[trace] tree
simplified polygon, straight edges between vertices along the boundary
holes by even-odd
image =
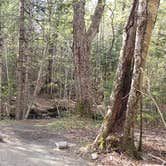
[[[2,29],[2,23],[0,18],[0,117],[1,119],[2,107],[2,62],[3,48],[3,44]],[[1,6],[2,6],[0,3],[0,17],[2,16],[1,9],[2,11]]]
[[[124,124],[127,100],[128,100],[128,94],[130,90],[130,86],[131,82],[133,65],[133,60],[135,45],[136,24],[137,16],[138,0],[134,0],[133,3],[131,11],[126,25],[124,30],[123,41],[119,59],[119,63],[117,69],[114,84],[114,86],[110,99],[111,112],[109,109],[105,117],[101,127],[100,131],[93,144],[93,147],[102,147],[102,148],[106,146],[106,138],[110,135],[115,135],[115,133],[119,133],[120,136],[122,132]]]
[[[29,103],[30,105],[30,99],[29,101],[30,95],[30,78],[31,66],[31,62],[33,50],[32,49],[31,42],[33,38],[33,24],[32,20],[33,12],[32,14],[33,7],[31,1],[32,0],[27,0],[26,3],[26,8],[28,15],[28,22],[27,22],[25,35],[26,35],[25,41],[26,43],[24,50],[25,54],[24,57],[25,55],[25,75],[24,92],[24,98],[23,117],[21,118],[26,118],[25,115],[26,117],[26,112],[28,108]]]
[[[16,112],[16,118],[17,120],[22,119],[23,113],[24,107],[23,109],[24,103],[23,93],[24,89],[24,71],[23,62],[25,54],[25,22],[25,0],[20,0],[20,10],[19,27],[19,48],[17,64],[17,95]]]
[[[137,112],[138,107],[141,96],[143,80],[143,74],[145,69],[146,59],[148,52],[149,45],[152,32],[155,23],[160,0],[140,0],[139,5],[138,22],[138,26],[136,36],[135,48],[134,59],[134,67],[132,79],[131,88],[127,105],[126,121],[125,122],[124,130],[123,147],[125,151],[134,156],[136,156],[136,149],[134,141],[134,131]]]
[[[93,102],[92,86],[91,75],[90,53],[91,49],[91,43],[95,36],[98,32],[100,21],[101,20],[104,9],[105,1],[103,0],[98,0],[98,4],[97,5],[93,17],[92,15],[92,20],[91,24],[88,29],[89,30],[86,30],[85,19],[84,20],[85,12],[85,0],[80,0],[76,2],[75,1],[73,6],[74,10],[73,23],[73,52],[74,56],[75,74],[75,87],[77,102],[77,109],[83,114],[90,114],[90,112]]]

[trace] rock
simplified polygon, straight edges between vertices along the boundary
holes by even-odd
[[[96,160],[98,158],[98,154],[96,153],[92,153],[91,156],[92,160]]]
[[[63,142],[59,142],[55,143],[58,149],[65,149],[69,148],[69,146],[67,142],[65,141],[61,141]]]
[[[73,143],[68,143],[68,147],[75,147],[77,145]]]
[[[0,135],[0,143],[4,143],[3,137]]]

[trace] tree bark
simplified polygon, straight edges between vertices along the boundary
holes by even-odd
[[[87,115],[91,114],[91,109],[93,101],[92,89],[91,72],[90,55],[90,51],[91,43],[98,31],[100,22],[104,9],[104,0],[99,0],[94,13],[91,24],[88,30],[86,31],[85,21],[84,17],[85,13],[85,0],[80,0],[76,2],[75,2],[73,6],[74,10],[73,25],[73,49],[75,68],[75,86],[77,102],[77,108],[80,113],[84,115],[86,114]]]
[[[53,25],[52,24],[52,16],[53,8],[52,4],[53,4],[52,0],[47,0],[48,14],[48,19],[49,23],[47,24],[49,24],[48,31],[48,37],[49,45],[49,49],[48,54],[49,52],[48,62],[48,66],[47,68],[48,72],[46,76],[46,90],[48,94],[50,94],[51,99],[52,97],[52,85],[53,69],[53,58],[54,50],[53,52],[54,48],[53,36],[52,29]]]
[[[134,0],[133,3],[131,11],[126,25],[124,31],[123,39],[123,43],[120,54],[118,68],[117,66],[116,78],[115,76],[114,86],[110,99],[110,103],[111,109],[109,109],[105,117],[101,127],[99,133],[94,142],[92,146],[93,148],[97,148],[101,147],[102,148],[106,148],[106,139],[109,135],[113,135],[118,132],[119,136],[120,136],[123,130],[124,123],[127,103],[129,91],[130,91],[130,87],[132,75],[133,63],[133,59],[135,46],[136,24],[137,16],[138,0]]]
[[[33,36],[32,31],[33,31],[32,14],[32,7],[33,7],[31,3],[31,0],[28,0],[26,4],[26,8],[28,12],[28,22],[26,30],[27,30],[26,33],[26,46],[25,50],[26,48],[25,57],[25,76],[24,93],[24,103],[23,118],[25,118],[26,110],[28,109],[30,93],[30,78],[31,64],[31,60],[33,51],[32,50],[31,43],[30,43],[32,40]]]
[[[44,66],[44,63],[47,56],[48,50],[49,42],[47,42],[45,47],[43,51],[43,58],[41,62],[37,78],[36,83],[36,85],[31,99],[29,103],[28,108],[25,114],[25,117],[23,118],[27,119],[28,119],[28,118],[30,111],[35,99],[38,95],[41,89],[42,85],[42,80],[43,82],[42,78],[42,74]]]
[[[20,0],[20,11],[19,28],[19,50],[17,64],[17,95],[16,112],[16,119],[18,120],[22,119],[24,101],[23,97],[24,85],[24,80],[23,63],[24,56],[25,42],[25,14],[25,2],[24,0]]]
[[[2,111],[2,63],[3,49],[3,44],[2,29],[2,23],[0,19],[0,117],[1,119]],[[1,3],[0,5],[0,17],[1,15]]]
[[[125,124],[124,128],[123,147],[124,150],[131,155],[137,157],[137,152],[136,147],[134,141],[134,131],[137,112],[138,107],[141,96],[142,89],[143,75],[145,67],[146,59],[148,51],[151,36],[152,32],[155,22],[159,5],[160,0],[140,0],[139,4],[138,13],[138,26],[136,36],[135,50],[134,57],[134,67],[131,88],[127,105],[127,111]]]

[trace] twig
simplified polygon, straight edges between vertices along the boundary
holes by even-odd
[[[147,96],[152,100],[156,107],[159,114],[161,118],[165,128],[166,128],[166,123],[161,111],[156,101],[152,95],[151,93],[147,94],[139,90],[136,90],[141,93],[142,93],[142,94]]]
[[[161,161],[162,162],[164,163],[162,163],[163,165],[166,164],[166,160],[164,160],[161,158],[157,156],[154,156],[153,154],[149,154],[147,155],[153,158]]]

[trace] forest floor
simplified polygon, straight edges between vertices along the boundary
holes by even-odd
[[[99,166],[127,166],[158,165],[163,165],[166,160],[166,133],[163,129],[150,131],[144,131],[144,149],[146,153],[144,156],[144,160],[139,161],[133,160],[123,154],[121,154],[114,152],[99,155],[98,159],[92,161],[90,155],[84,155],[80,149],[88,144],[90,144],[95,137],[99,127],[99,123],[95,122],[91,120],[85,120],[79,119],[75,117],[68,117],[55,119],[41,120],[10,121],[4,121],[0,122],[0,134],[3,138],[6,143],[0,143],[0,166],[92,166],[90,165]],[[62,150],[58,150],[55,145],[55,143],[60,141],[67,141],[70,146],[68,149]],[[137,136],[139,134],[136,132]]]

